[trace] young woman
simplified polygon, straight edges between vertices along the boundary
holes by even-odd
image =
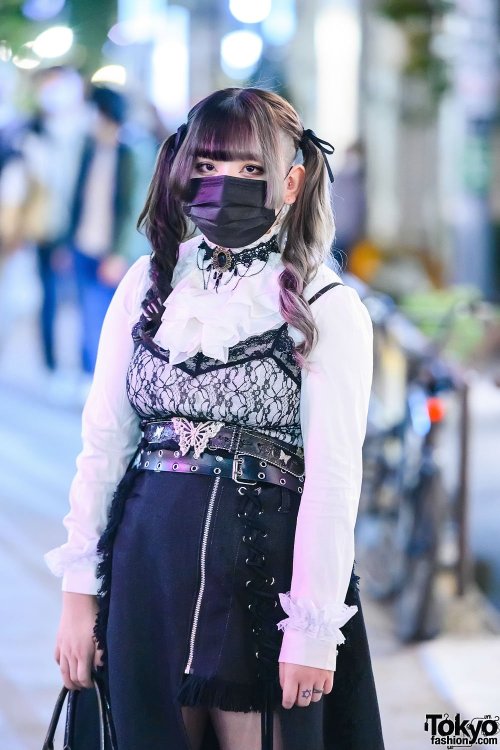
[[[358,294],[324,263],[334,238],[324,142],[303,126],[295,110],[282,98],[265,90],[230,88],[213,93],[193,108],[186,123],[162,145],[141,222],[154,250],[134,262],[116,291],[103,325],[93,384],[83,411],[83,446],[70,492],[70,510],[64,520],[69,541],[44,556],[53,573],[63,576],[63,607],[55,654],[66,687],[87,688],[93,663],[106,673],[119,750],[327,750],[384,750],[379,714],[354,565],[354,532],[361,482],[361,456],[372,377],[372,324]]]

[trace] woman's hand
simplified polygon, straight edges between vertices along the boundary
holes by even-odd
[[[291,708],[295,703],[299,706],[306,707],[312,702],[317,702],[326,694],[330,693],[333,687],[334,673],[333,671],[289,663],[279,662],[279,675],[280,683],[283,693],[282,704],[284,708]],[[313,692],[313,688],[322,692]]]
[[[56,642],[54,657],[60,668],[65,687],[69,689],[77,689],[93,687],[91,672],[92,666],[102,666],[102,651],[97,647],[93,632],[94,625],[98,610],[97,597],[93,595],[68,592],[63,592],[63,601],[62,612]]]

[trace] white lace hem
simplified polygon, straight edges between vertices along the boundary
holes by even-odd
[[[337,608],[319,608],[310,600],[291,597],[290,592],[279,593],[280,602],[283,609],[289,616],[277,623],[277,627],[283,631],[289,628],[301,631],[312,637],[323,640],[333,641],[338,644],[344,643],[345,637],[340,629],[358,610],[358,606],[342,604]]]
[[[55,576],[61,577],[69,570],[77,570],[97,566],[99,559],[95,549],[91,549],[87,551],[75,550],[70,548],[66,544],[53,549],[43,555],[45,561],[48,567]]]

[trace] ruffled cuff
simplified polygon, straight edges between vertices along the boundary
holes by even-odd
[[[287,613],[288,617],[278,622],[277,627],[283,631],[290,629],[300,631],[313,638],[337,644],[343,644],[346,639],[340,629],[358,610],[357,606],[343,604],[337,607],[329,607],[319,608],[312,600],[292,597],[289,592],[279,594],[280,602],[283,610]]]
[[[68,570],[78,570],[92,568],[96,569],[99,559],[96,550],[96,544],[84,550],[74,549],[66,543],[49,551],[43,555],[45,561],[48,567],[55,576],[62,577]]]

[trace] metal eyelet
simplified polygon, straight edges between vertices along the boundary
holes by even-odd
[[[302,482],[304,482],[305,476],[303,475],[299,477],[299,481]]]
[[[190,468],[191,472],[192,470],[193,472],[198,470],[198,466],[194,465],[193,464]]]
[[[303,488],[299,486],[298,489],[298,493],[301,494],[303,490]]]
[[[263,472],[259,472],[258,474],[258,478],[260,479],[264,479],[265,477],[265,473]]]
[[[161,462],[158,462],[156,466],[156,470],[160,470],[161,468]]]
[[[242,486],[238,487],[238,493],[241,495],[245,494],[248,488],[246,487],[248,486]]]
[[[149,465],[149,461],[146,461],[144,465],[146,467],[150,466]]]
[[[179,464],[177,463],[173,463],[172,465],[172,469],[174,470],[178,468]]]
[[[221,473],[221,468],[219,467],[215,467],[213,471],[215,475],[216,473],[217,475]]]
[[[265,467],[267,466],[267,462],[265,461],[260,461],[259,464],[261,467]]]
[[[280,478],[280,480],[279,480],[282,485],[286,484],[286,479],[284,478]]]
[[[275,579],[273,575],[271,580],[267,579],[269,585],[271,586],[275,583]]]
[[[245,587],[248,587],[252,582],[251,580],[247,580],[245,584]]]
[[[158,456],[161,457],[163,456],[163,450],[161,449],[159,450],[158,451]]]
[[[176,457],[179,457],[180,453],[178,450],[175,450],[173,455]]]
[[[223,461],[223,457],[218,455],[216,457],[215,455],[215,460],[219,462],[222,461]]]

